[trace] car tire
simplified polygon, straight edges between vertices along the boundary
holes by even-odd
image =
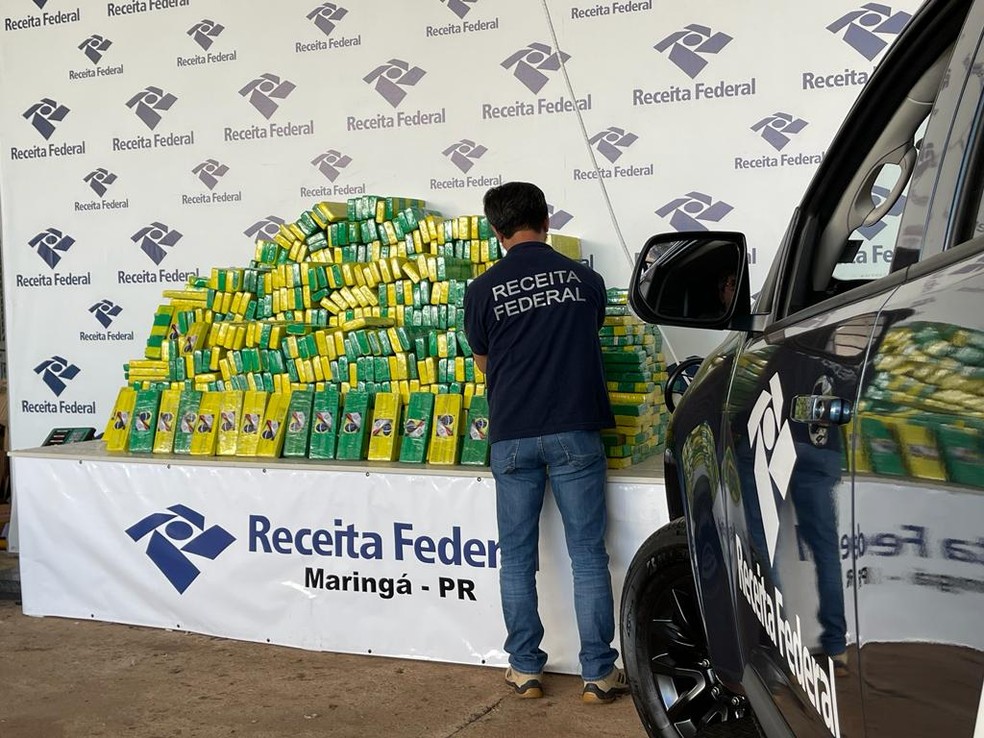
[[[621,636],[622,654],[635,706],[645,728],[652,738],[692,738],[703,728],[740,717],[740,711],[714,675],[708,656],[705,632],[700,613],[687,539],[685,520],[679,519],[658,530],[640,548],[629,567],[623,588],[621,607]]]

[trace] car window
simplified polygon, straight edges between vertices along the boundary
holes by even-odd
[[[978,95],[973,127],[973,139],[968,149],[968,154],[962,168],[957,195],[959,199],[956,209],[954,238],[948,240],[951,247],[956,246],[976,238],[984,237],[984,95]],[[978,61],[974,68],[975,75],[979,78],[984,76],[984,62]]]
[[[887,75],[875,73],[863,96],[843,126],[802,205],[802,224],[786,260],[783,293],[775,314],[779,320],[889,275],[914,173],[925,171],[920,158],[931,153],[922,146],[927,130],[936,131],[933,121],[950,117],[951,109],[935,105],[963,19],[959,17],[947,23],[945,35],[938,27],[898,52]]]
[[[906,172],[896,164],[887,164],[882,166],[870,188],[870,197],[873,205],[877,208],[885,203],[892,196],[893,188],[902,187],[892,206],[886,209],[878,220],[868,225],[859,226],[848,237],[844,257],[835,265],[832,278],[840,282],[853,281],[871,281],[890,274],[903,211],[907,200],[912,171]],[[912,146],[919,153],[929,119],[928,109],[922,123],[913,137]]]

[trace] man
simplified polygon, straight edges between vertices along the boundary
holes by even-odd
[[[543,192],[532,183],[512,182],[488,190],[483,201],[486,217],[507,255],[469,285],[465,298],[465,330],[477,364],[487,376],[490,411],[491,468],[495,479],[500,556],[500,588],[507,638],[504,647],[510,657],[505,679],[521,698],[542,698],[542,673],[548,656],[540,647],[544,630],[537,609],[536,581],[539,523],[547,475],[560,511],[573,570],[575,610],[581,648],[579,654],[585,703],[607,703],[628,689],[623,671],[613,666],[619,654],[611,645],[614,638],[614,606],[604,538],[607,520],[605,501],[606,458],[599,430],[615,426],[605,384],[598,331],[605,317],[606,293],[604,281],[595,271],[558,253],[545,243],[549,217]]]

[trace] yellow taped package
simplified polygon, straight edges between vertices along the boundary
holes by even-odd
[[[190,454],[198,456],[214,456],[216,439],[217,423],[221,407],[222,393],[214,392],[206,392],[202,396],[198,412],[198,416],[191,439]]]
[[[391,461],[396,459],[398,448],[398,425],[400,417],[402,403],[399,393],[376,393],[375,398],[367,459],[378,461]]]
[[[220,393],[221,397],[219,412],[215,454],[221,456],[235,456],[237,451],[240,420],[244,396],[242,391],[231,390]]]
[[[236,456],[256,456],[260,437],[260,430],[263,424],[269,394],[265,391],[251,390],[245,392],[242,407]]]
[[[161,401],[157,419],[157,425],[154,437],[153,453],[171,453],[172,451],[177,416],[181,393],[181,388],[165,389],[161,396]]]
[[[289,408],[291,392],[287,390],[273,393],[269,399],[261,428],[255,456],[267,458],[278,458],[282,450],[286,428],[286,420]]]
[[[457,463],[460,436],[459,431],[462,412],[462,396],[455,394],[437,394],[435,398],[431,437],[428,453],[428,462],[434,464],[452,465]]]
[[[107,451],[123,451],[127,449],[132,419],[136,398],[136,390],[130,387],[124,387],[119,392],[111,415],[104,432]]]

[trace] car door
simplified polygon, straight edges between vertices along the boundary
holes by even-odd
[[[972,72],[953,94],[961,95],[945,148],[937,152],[939,174],[934,187],[919,196],[927,216],[923,230],[911,229],[902,244],[909,265],[905,280],[886,303],[858,406],[855,445],[855,528],[852,540],[857,562],[857,619],[860,667],[867,734],[971,736],[984,731],[978,711],[984,677],[984,525],[984,185],[984,57],[977,42],[984,19],[984,6],[978,2],[965,27],[968,43],[956,51],[954,63]]]
[[[940,170],[930,154],[944,150],[958,97],[938,92],[961,86],[968,73],[954,54],[970,43],[959,35],[971,2],[936,2],[920,11],[883,61],[844,124],[799,208],[756,311],[765,325],[745,345],[737,362],[724,418],[729,437],[722,478],[729,494],[738,627],[749,668],[743,681],[759,717],[776,710],[795,736],[863,735],[865,730],[856,602],[857,584],[853,476],[854,413],[863,387],[871,342],[886,334],[886,307],[905,280],[906,269],[891,272],[888,262],[876,271],[856,254],[894,248],[900,235],[924,228],[929,212],[906,194],[931,188]]]

